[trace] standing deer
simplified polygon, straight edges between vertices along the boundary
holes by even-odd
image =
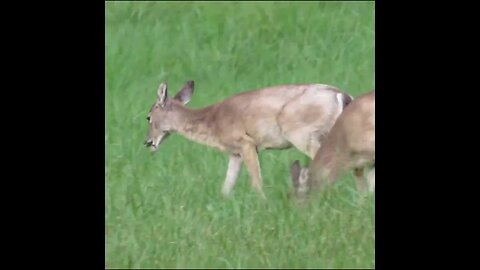
[[[294,161],[291,167],[291,176],[294,188],[294,194],[297,199],[303,200],[309,192],[315,189],[318,191],[322,190],[325,186],[337,180],[340,174],[353,169],[356,180],[358,190],[362,192],[366,191],[367,185],[370,192],[374,192],[375,174],[375,91],[374,90],[358,97],[349,104],[338,118],[321,147],[319,149],[308,168],[301,168],[298,160]],[[365,183],[364,168],[373,167],[367,175],[367,184]]]
[[[172,98],[167,95],[167,83],[161,83],[157,91],[157,99],[150,110],[147,119],[149,123],[149,130],[145,145],[153,151],[157,150],[166,137],[173,132],[177,132],[189,139],[199,143],[213,147],[229,154],[228,168],[222,189],[223,195],[228,196],[236,182],[242,161],[245,164],[251,179],[251,184],[261,197],[266,199],[262,187],[262,180],[258,157],[258,152],[267,149],[285,149],[294,146],[312,159],[320,146],[323,138],[333,125],[345,106],[351,102],[352,97],[335,87],[321,84],[296,84],[275,86],[239,93],[214,104],[203,108],[192,109],[185,106],[190,100],[194,91],[194,81],[188,81],[178,93]]]

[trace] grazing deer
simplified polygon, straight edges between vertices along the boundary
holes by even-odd
[[[354,170],[358,190],[362,192],[366,191],[367,187],[365,182],[364,169],[368,167],[373,167],[367,175],[368,189],[370,192],[374,192],[375,174],[375,91],[374,90],[356,98],[349,104],[338,118],[325,140],[313,159],[308,168],[301,168],[298,160],[294,161],[291,167],[291,176],[294,188],[293,194],[298,199],[303,200],[311,190],[321,190],[324,186],[337,180],[340,174],[352,169]]]
[[[173,132],[177,132],[189,139],[199,143],[207,145],[229,154],[228,167],[222,190],[223,195],[228,196],[238,178],[241,162],[245,164],[251,178],[251,186],[265,199],[262,187],[262,180],[258,157],[258,152],[265,149],[285,149],[294,146],[312,159],[321,144],[323,137],[328,133],[345,106],[351,102],[351,96],[332,86],[320,84],[296,84],[275,86],[239,93],[212,105],[202,108],[192,109],[185,106],[190,100],[194,91],[194,81],[188,81],[178,93],[172,98],[167,95],[167,83],[161,83],[157,91],[157,99],[150,110],[147,119],[149,123],[149,130],[145,145],[153,151],[157,150],[166,137]]]

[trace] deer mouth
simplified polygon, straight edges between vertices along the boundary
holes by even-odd
[[[159,144],[158,140],[148,140],[144,142],[144,145],[148,148],[153,152],[157,151],[158,149]]]
[[[157,151],[158,149],[158,145],[154,144],[151,144],[149,147],[149,149],[153,152]]]
[[[152,152],[154,152],[158,150],[159,146],[163,141],[167,136],[168,138],[169,133],[164,133],[158,137],[154,139],[149,139],[144,142],[144,145],[149,148]]]

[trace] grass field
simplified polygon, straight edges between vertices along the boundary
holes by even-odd
[[[267,202],[261,201],[250,186],[247,171],[243,168],[231,199],[223,199],[220,192],[227,166],[227,155],[187,140],[179,135],[170,136],[154,156],[142,145],[147,133],[147,114],[156,97],[159,82],[168,81],[170,95],[176,93],[186,80],[194,79],[196,83],[195,93],[188,107],[202,107],[243,90],[284,83],[315,82],[335,85],[355,96],[374,88],[374,3],[370,2],[256,2],[193,2],[106,2],[106,45],[105,180],[106,266],[110,268],[305,268],[373,268],[375,251],[374,197],[358,204],[352,175],[346,175],[322,200],[318,199],[301,208],[291,203],[286,196],[290,189],[289,166],[293,160],[300,159],[304,166],[309,159],[295,149],[261,152],[260,159]]]

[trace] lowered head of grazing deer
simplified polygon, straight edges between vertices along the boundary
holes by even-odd
[[[165,138],[167,138],[171,132],[175,131],[176,123],[179,119],[177,119],[177,111],[189,102],[194,90],[194,81],[188,81],[180,91],[172,98],[168,97],[167,92],[167,83],[161,83],[157,91],[157,99],[149,112],[147,118],[149,125],[148,139],[146,139],[144,144],[153,151],[156,151]]]
[[[188,81],[178,93],[172,98],[167,95],[167,83],[161,83],[157,92],[157,98],[148,115],[149,131],[145,144],[153,150],[157,150],[159,146],[170,133],[176,132],[193,141],[213,147],[228,154],[229,158],[228,166],[223,186],[222,193],[226,196],[230,193],[238,177],[241,164],[245,164],[250,176],[252,185],[261,196],[265,198],[262,188],[262,181],[258,156],[258,152],[267,149],[284,149],[293,146],[312,158],[345,106],[351,102],[353,98],[349,95],[332,86],[320,84],[294,84],[274,86],[239,93],[206,107],[194,109],[185,106],[191,98],[194,91],[194,81]]]
[[[301,201],[305,199],[307,194],[314,190],[319,191],[329,184],[337,180],[340,174],[353,169],[357,184],[357,189],[362,192],[367,191],[367,185],[370,192],[374,192],[375,174],[375,91],[373,90],[356,98],[349,104],[338,118],[321,147],[319,149],[308,168],[301,168],[298,160],[293,162],[291,169],[291,176],[293,183],[293,195]],[[366,178],[364,176],[364,172],[365,168],[372,168]]]

